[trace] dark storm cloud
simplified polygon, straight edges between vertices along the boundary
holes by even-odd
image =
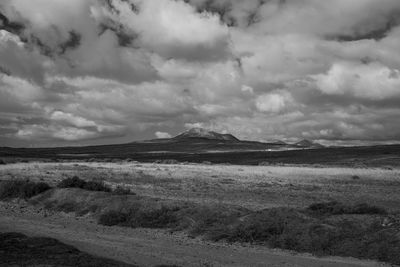
[[[399,24],[400,4],[399,0],[335,0],[331,1],[309,0],[173,0],[6,0],[0,3],[0,122],[0,144],[24,145],[37,144],[88,144],[170,136],[188,127],[204,127],[223,132],[230,132],[241,138],[264,140],[282,139],[288,141],[304,138],[316,139],[325,143],[364,143],[372,140],[384,142],[399,141],[400,129],[397,122],[400,115],[400,28]]]

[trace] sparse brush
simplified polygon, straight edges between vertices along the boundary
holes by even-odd
[[[111,192],[111,188],[105,185],[104,182],[92,181],[87,182],[84,180],[76,176],[75,176],[71,178],[67,178],[61,181],[58,185],[59,188],[78,188],[86,190],[93,191]]]
[[[126,222],[128,219],[128,214],[124,213],[120,211],[116,211],[110,210],[112,211],[108,211],[100,215],[98,222],[99,224],[109,226],[119,225]]]
[[[8,180],[0,182],[0,199],[19,198],[30,198],[39,194],[43,193],[51,188],[47,183],[41,182],[38,183],[24,180]]]
[[[129,226],[133,228],[141,227],[148,228],[168,228],[174,226],[177,222],[178,218],[176,214],[177,209],[170,208],[166,207],[161,207],[160,209],[146,210],[138,208],[133,208],[128,211],[108,211],[104,213],[100,216],[98,220],[99,224],[110,226],[115,225]]]
[[[82,189],[92,191],[98,191],[107,192],[111,192],[111,188],[105,185],[104,182],[90,181],[84,185]]]
[[[310,205],[307,209],[310,211],[320,214],[325,214],[323,215],[329,214],[333,215],[348,214],[387,214],[387,211],[385,209],[364,203],[359,204],[352,206],[343,204],[335,201],[321,203],[317,203]]]
[[[125,188],[121,186],[117,186],[113,191],[114,194],[119,195],[134,195],[136,194],[129,189],[130,188]]]
[[[57,186],[57,187],[62,188],[83,188],[86,183],[87,182],[81,179],[77,176],[72,176],[74,177],[67,178],[61,181]]]

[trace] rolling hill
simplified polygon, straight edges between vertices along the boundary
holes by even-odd
[[[200,163],[205,161],[215,163],[243,164],[247,165],[270,164],[322,164],[346,166],[387,166],[400,166],[400,145],[371,146],[359,147],[324,147],[320,144],[305,140],[294,144],[288,144],[281,141],[268,143],[252,141],[243,141],[229,134],[220,134],[215,132],[197,129],[192,129],[171,138],[140,141],[124,144],[72,147],[40,148],[16,148],[4,147],[0,148],[0,157],[9,161],[13,158],[63,160],[99,160],[126,159],[144,162],[152,162],[162,160],[173,160],[181,162],[195,162]]]

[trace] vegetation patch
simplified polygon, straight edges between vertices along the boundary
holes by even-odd
[[[121,186],[117,186],[113,191],[114,194],[119,195],[135,195],[134,191],[133,193],[129,188],[127,188]]]
[[[178,208],[171,208],[162,206],[160,209],[154,209],[148,210],[137,207],[132,207],[127,211],[108,211],[102,214],[99,218],[99,223],[105,225],[110,226],[117,225],[124,226],[128,226],[134,228],[142,227],[145,228],[169,228],[175,226],[178,222],[178,217],[176,212],[180,209]]]
[[[327,215],[354,214],[380,214],[384,215],[388,213],[385,209],[375,206],[364,203],[359,204],[355,205],[344,205],[343,203],[332,201],[333,202],[317,203],[313,204],[308,207],[308,210],[315,213]]]
[[[0,199],[2,200],[14,198],[20,198],[27,199],[40,194],[52,188],[46,183],[42,182],[34,182],[27,180],[6,180],[0,182]]]
[[[156,164],[177,164],[181,163],[177,160],[173,159],[166,159],[162,160],[157,160],[153,162]]]
[[[59,188],[78,188],[90,191],[94,191],[111,192],[111,188],[105,185],[104,182],[92,181],[87,182],[84,180],[76,176],[73,177],[64,179],[58,185]]]
[[[205,206],[193,204],[171,207],[163,206],[157,209],[147,209],[139,205],[125,210],[113,211],[107,211],[100,216],[98,223],[111,226],[115,225],[133,227],[158,228],[168,228],[176,230],[185,230],[191,237],[200,236],[215,241],[224,240],[230,242],[245,242],[263,244],[273,248],[279,248],[312,253],[318,255],[330,255],[347,256],[385,261],[394,264],[400,264],[400,225],[392,224],[388,226],[381,223],[386,216],[386,211],[381,208],[364,204],[349,206],[336,202],[314,204],[305,210],[286,208],[277,208],[254,211],[231,207]]]

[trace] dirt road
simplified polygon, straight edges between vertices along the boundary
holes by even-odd
[[[182,234],[171,234],[167,231],[113,227],[106,227],[99,225],[90,218],[77,218],[71,215],[62,213],[51,213],[47,211],[22,204],[0,202],[0,232],[19,232],[29,235],[51,237],[74,246],[83,251],[96,255],[142,266],[152,266],[160,264],[174,264],[181,266],[318,266],[386,266],[375,262],[335,257],[323,258],[318,258],[307,255],[292,254],[259,246],[246,246],[207,242],[197,239],[191,239]]]

